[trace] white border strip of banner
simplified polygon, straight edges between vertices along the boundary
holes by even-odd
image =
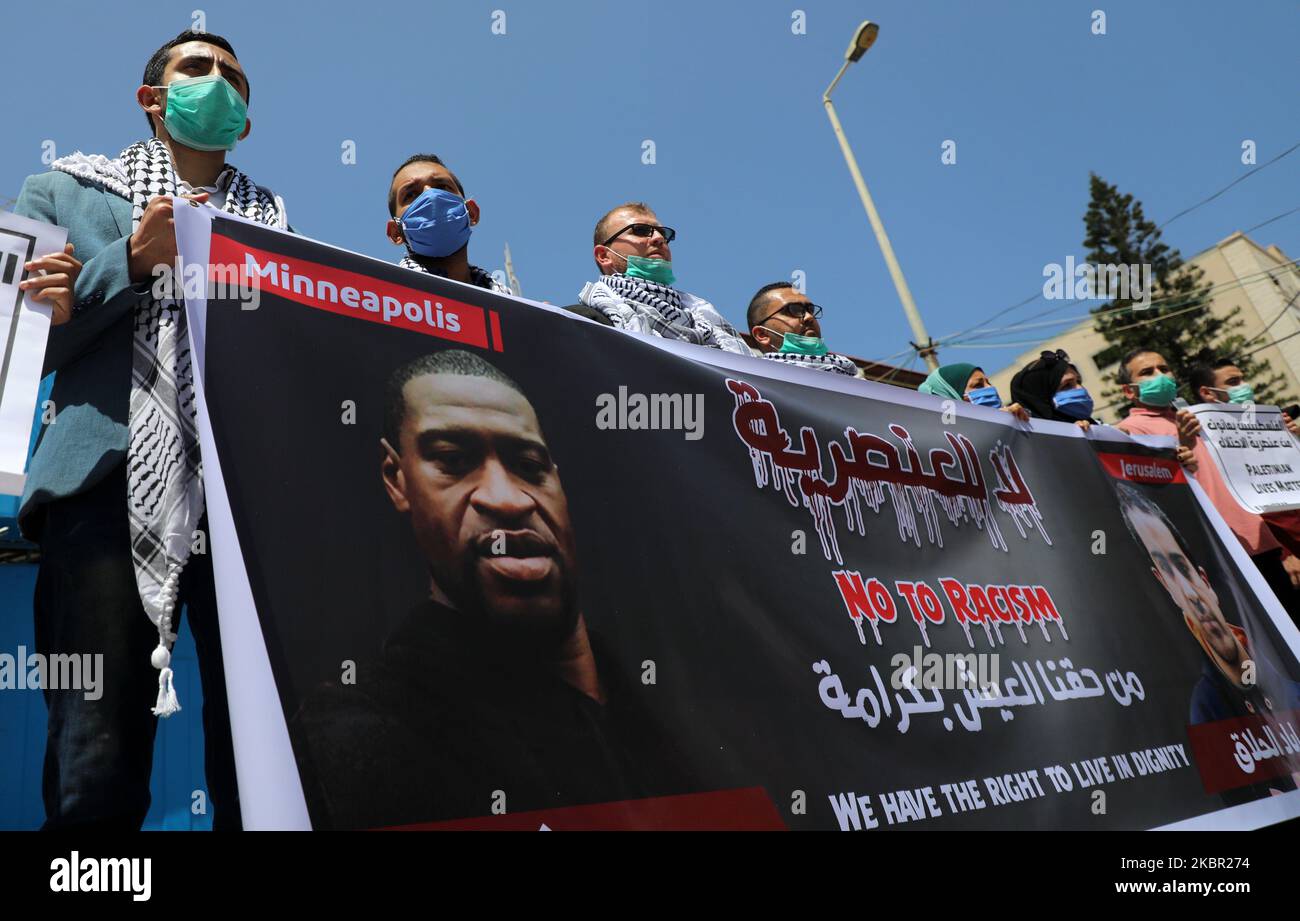
[[[240,783],[241,806],[246,829],[310,829],[310,821],[279,697],[241,553],[225,559],[213,553],[222,641],[236,640],[261,653],[235,676],[227,665],[227,686],[232,722],[257,729],[241,733],[251,744],[243,746],[233,732],[238,776],[257,782]],[[740,373],[931,411],[943,411],[944,399],[901,387],[805,369],[648,335],[622,332],[689,361]],[[208,517],[214,545],[221,540],[239,546],[207,412],[204,392],[206,299],[186,299],[190,343],[199,372],[195,381]],[[1296,657],[1300,659],[1300,634],[1246,552],[1193,477],[1187,482],[1223,545]],[[1276,796],[1220,809],[1153,829],[1158,830],[1228,830],[1253,829],[1300,816],[1300,789]],[[1109,425],[1093,425],[1086,433],[1075,424],[1037,419],[1027,425],[1006,412],[960,401],[953,408],[958,415],[1023,431],[1166,448],[1174,447],[1174,438],[1128,435]],[[177,208],[175,215],[178,252],[202,256],[184,261],[207,265],[213,216],[253,224],[243,218],[220,213],[208,205]],[[554,306],[511,295],[508,299],[562,316],[569,321],[602,324]],[[300,235],[294,236],[368,261],[371,257]]]
[[[223,658],[244,829],[251,830],[311,830],[311,824],[276,684],[233,521],[206,404],[204,385],[206,362],[206,283],[203,297],[185,300],[190,342],[194,358],[197,417],[203,463],[205,494],[218,605],[218,616],[223,646],[241,645],[257,654],[249,655],[238,670],[230,657]],[[208,265],[213,207],[178,206],[173,210],[178,252],[184,255],[184,264]],[[238,549],[226,556],[214,551],[218,544]]]

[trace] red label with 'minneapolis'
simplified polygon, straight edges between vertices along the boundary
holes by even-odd
[[[499,323],[493,316],[497,334],[489,339],[486,309],[372,277],[248,246],[214,232],[211,238],[208,277],[213,281],[252,287],[321,310],[447,339],[475,347],[502,351]]]

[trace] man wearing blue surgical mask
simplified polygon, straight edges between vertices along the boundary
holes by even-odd
[[[788,282],[781,281],[763,286],[753,297],[748,307],[746,322],[753,343],[764,358],[801,367],[864,378],[863,372],[851,358],[829,351],[822,338],[820,319],[822,309]]]
[[[436,275],[504,294],[511,294],[510,289],[485,270],[469,262],[468,247],[471,234],[481,217],[477,201],[467,197],[460,181],[437,155],[425,153],[412,155],[397,168],[390,183],[386,234],[391,242],[406,249],[399,263],[405,268]]]
[[[677,288],[670,246],[677,232],[660,224],[653,210],[644,202],[628,202],[609,211],[596,223],[593,255],[602,279],[586,284],[578,296],[581,303],[599,312],[611,325],[624,330],[678,340],[750,356],[754,354],[739,334],[707,300]]]
[[[113,158],[77,152],[54,161],[49,172],[27,178],[14,211],[68,229],[69,253],[40,257],[27,267],[31,291],[45,294],[55,311],[43,371],[56,372],[51,399],[58,414],[43,427],[30,467],[18,519],[24,535],[40,544],[41,558],[34,601],[38,653],[103,653],[103,694],[93,701],[74,690],[46,689],[48,720],[43,787],[47,828],[139,829],[149,809],[155,719],[180,709],[170,652],[183,613],[195,638],[202,684],[207,792],[215,829],[240,827],[240,819],[210,556],[192,551],[206,526],[184,305],[161,282],[164,269],[175,265],[174,199],[184,197],[277,229],[287,229],[284,201],[227,162],[228,152],[249,136],[249,81],[229,41],[212,33],[184,32],[152,53],[134,96],[152,132]]]

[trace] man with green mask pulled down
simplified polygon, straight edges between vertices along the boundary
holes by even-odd
[[[1206,363],[1196,364],[1188,371],[1189,383],[1195,402],[1213,403],[1220,402],[1243,404],[1255,402],[1255,393],[1250,384],[1246,382],[1244,374],[1232,358],[1220,358]],[[1283,415],[1287,428],[1293,435],[1300,436],[1300,423],[1283,411]]]
[[[863,371],[847,356],[830,352],[823,340],[819,320],[823,310],[788,282],[780,281],[763,286],[753,297],[748,307],[746,323],[755,346],[764,358],[802,367],[863,378]]]
[[[584,286],[578,297],[582,304],[595,310],[617,328],[682,341],[750,356],[754,354],[738,333],[708,301],[676,288],[670,245],[675,237],[675,230],[661,225],[652,209],[644,202],[628,202],[609,211],[597,223],[594,235],[594,259],[603,277]]]
[[[26,268],[58,279],[47,293],[54,312],[43,373],[56,372],[51,398],[56,414],[43,428],[30,466],[19,514],[20,529],[42,549],[34,602],[36,650],[47,655],[91,651],[103,654],[103,693],[95,701],[74,690],[45,690],[48,720],[43,780],[46,828],[139,829],[150,807],[150,775],[156,719],[180,709],[170,658],[183,608],[196,642],[202,686],[207,790],[215,829],[241,827],[211,563],[197,535],[207,529],[194,412],[194,386],[184,307],[161,282],[164,268],[175,265],[174,198],[184,197],[272,227],[287,229],[283,200],[226,162],[227,153],[250,134],[248,78],[228,41],[216,34],[184,32],[152,53],[134,97],[152,132],[114,157],[76,153],[54,160],[51,171],[26,179],[14,211],[68,229],[69,253],[44,255]]]
[[[1244,404],[1256,402],[1254,391],[1243,373],[1232,358],[1225,357],[1194,365],[1188,372],[1189,385],[1195,402]],[[1300,588],[1300,542],[1300,511],[1269,512],[1262,517],[1283,548],[1282,564],[1295,588]],[[1285,424],[1293,436],[1300,435],[1300,427],[1295,419],[1283,412]]]
[[[1233,496],[1200,433],[1199,421],[1186,409],[1174,407],[1179,392],[1176,380],[1164,356],[1149,349],[1139,348],[1130,352],[1121,360],[1117,378],[1124,394],[1134,405],[1128,416],[1116,426],[1129,435],[1157,435],[1177,437],[1181,445],[1191,449],[1196,469],[1186,464],[1186,471],[1195,478],[1226,523],[1237,537],[1294,621],[1300,614],[1300,599],[1282,562],[1283,548],[1264,519],[1241,506]]]

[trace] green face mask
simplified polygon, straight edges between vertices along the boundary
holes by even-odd
[[[1172,404],[1177,395],[1177,385],[1172,378],[1164,374],[1157,375],[1141,382],[1139,389],[1139,401],[1145,405],[1157,407],[1166,407]]]
[[[822,356],[828,354],[828,348],[822,338],[791,333],[784,333],[781,346],[779,350],[780,353],[787,353]]]
[[[164,124],[171,137],[187,147],[197,150],[209,151],[233,149],[246,124],[247,105],[236,89],[221,75],[207,75],[198,77],[179,79],[168,85]]]
[[[1229,402],[1236,404],[1242,404],[1254,402],[1254,392],[1251,386],[1244,383],[1227,390]]]
[[[628,276],[643,279],[660,284],[670,286],[674,283],[675,279],[671,261],[662,259],[654,259],[632,255],[623,256],[627,263],[625,272]]]

